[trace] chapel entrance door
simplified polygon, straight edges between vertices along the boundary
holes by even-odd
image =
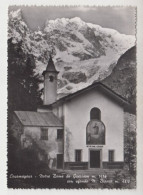
[[[57,154],[57,168],[59,169],[63,169],[63,154]]]
[[[90,150],[90,168],[100,168],[100,152],[102,151],[98,150]]]

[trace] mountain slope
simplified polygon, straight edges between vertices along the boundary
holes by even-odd
[[[25,54],[33,54],[35,59],[36,65],[35,73],[38,73],[41,78],[42,72],[46,68],[50,52],[52,52],[54,61],[56,67],[60,72],[58,76],[58,94],[66,94],[74,92],[82,88],[87,86],[95,81],[99,81],[105,78],[110,75],[120,56],[135,44],[135,36],[121,34],[118,32],[112,29],[103,28],[98,25],[87,23],[76,17],[71,19],[65,18],[47,21],[45,27],[43,31],[39,30],[33,32],[29,29],[22,16],[22,11],[20,10],[9,12],[9,28],[8,30],[9,34],[9,38],[12,38],[12,42],[15,44],[22,41],[22,49]],[[39,88],[43,88],[43,84],[41,84]]]
[[[116,92],[124,97],[133,104],[135,104],[136,96],[136,47],[132,47],[132,48],[125,52],[119,59],[111,74],[106,78],[102,81],[102,82]]]

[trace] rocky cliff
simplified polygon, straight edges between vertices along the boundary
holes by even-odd
[[[58,76],[58,94],[66,94],[74,92],[89,85],[95,81],[100,81],[104,79],[111,74],[113,69],[116,65],[119,58],[124,53],[130,48],[135,45],[135,36],[121,34],[115,30],[111,29],[103,28],[101,26],[89,23],[87,23],[76,17],[70,19],[66,18],[62,18],[54,20],[46,21],[44,30],[31,31],[24,20],[22,14],[21,9],[16,11],[11,11],[9,14],[8,39],[12,39],[12,44],[17,44],[22,41],[22,49],[25,54],[32,54],[34,57],[36,63],[35,74],[39,74],[42,79],[42,73],[45,69],[47,65],[48,61],[49,55],[52,52],[54,62],[57,69],[60,72]],[[122,68],[126,70],[116,70],[121,72],[125,75],[130,67],[126,65]],[[39,89],[43,88],[43,84],[39,84]],[[112,83],[109,80],[108,83]]]

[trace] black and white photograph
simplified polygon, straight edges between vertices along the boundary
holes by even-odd
[[[136,75],[137,71],[136,48],[136,36],[137,30],[136,26],[137,8],[133,6],[38,6],[12,5],[8,7],[7,41],[8,81],[8,98],[7,102],[8,108],[7,132],[8,138],[7,187],[13,189],[129,189],[136,189],[137,147],[136,134]]]

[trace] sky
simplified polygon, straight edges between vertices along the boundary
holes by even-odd
[[[31,30],[35,30],[39,27],[38,26],[42,29],[43,29],[47,20],[53,20],[57,18],[67,18],[80,17],[83,21],[99,25],[106,28],[111,28],[116,30],[120,32],[120,33],[133,35],[135,34],[136,10],[134,7],[88,7],[82,6],[76,7],[60,6],[62,7],[56,6],[49,6],[51,7],[45,6],[10,6],[8,11],[15,10],[16,10],[20,8],[22,11],[23,17],[27,24]]]

